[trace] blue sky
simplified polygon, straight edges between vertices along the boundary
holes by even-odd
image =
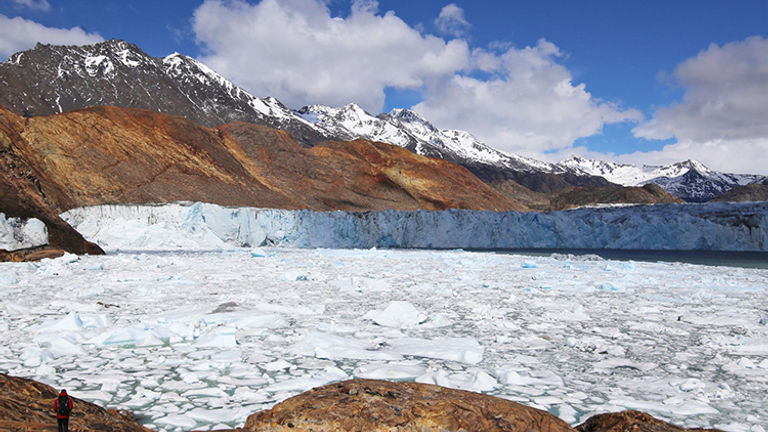
[[[286,0],[270,8],[268,2],[162,1],[0,0],[0,13],[7,18],[20,17],[48,28],[71,30],[75,28],[104,39],[119,38],[135,43],[151,55],[162,56],[177,51],[200,59],[258,96],[273,95],[297,108],[304,103],[341,104],[354,101],[373,112],[413,107],[441,127],[466,129],[500,149],[553,160],[573,154],[630,162],[662,163],[689,157],[700,159],[717,169],[768,173],[768,158],[768,135],[759,127],[747,134],[735,125],[759,116],[760,112],[740,112],[739,121],[714,127],[712,120],[698,126],[692,113],[729,97],[706,100],[706,88],[731,86],[717,78],[728,73],[710,70],[713,62],[727,69],[726,59],[752,67],[768,58],[768,1],[711,1],[464,1],[404,0],[356,1],[354,6],[347,0]],[[281,57],[265,56],[291,78],[252,79],[264,71],[265,64],[241,59],[258,56],[260,50],[296,36],[296,43],[287,45],[287,55],[298,58],[310,55],[296,47],[309,45],[292,27],[248,35],[248,24],[292,9],[311,23],[305,30],[323,32],[335,16],[345,19],[348,25],[337,28],[354,38],[361,27],[353,24],[353,8],[362,9],[371,32],[382,31],[384,37],[365,39],[371,50],[348,46],[343,38],[313,50],[329,52],[315,59],[331,81],[324,88],[313,82],[299,87],[294,82],[314,79],[306,75],[312,64]],[[333,55],[386,59],[386,65],[404,63],[391,71],[383,66],[362,73],[372,78],[355,82],[337,71],[350,68],[348,59],[335,59]],[[423,63],[392,79],[388,77],[412,66],[398,52],[415,45],[411,58],[438,55],[437,67]],[[533,89],[550,89],[562,80],[567,81],[567,104],[550,94],[538,96]],[[745,75],[754,80],[744,94],[768,88],[760,68]],[[499,93],[499,99],[469,97],[467,91]],[[540,116],[514,114],[546,112],[551,105],[554,119],[549,123]],[[745,149],[751,160],[739,160],[733,149]],[[509,113],[481,112],[485,103]],[[15,46],[22,46],[21,36],[6,36],[0,31],[0,49],[3,37],[15,37]],[[518,82],[516,75],[533,74],[529,81]],[[520,91],[531,91],[527,98],[515,98]],[[488,57],[493,66],[476,66]],[[727,107],[743,98],[726,99]],[[450,110],[445,105],[467,105]],[[539,75],[551,81],[534,81]],[[229,48],[242,40],[243,47]],[[258,45],[265,39],[272,45]]]

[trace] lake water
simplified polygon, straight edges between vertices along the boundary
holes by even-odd
[[[553,254],[596,255],[604,259],[624,261],[659,262],[679,262],[712,266],[721,266],[764,269],[768,269],[768,252],[703,251],[641,250],[591,249],[514,249],[512,250],[496,250],[492,252],[538,256],[549,256]]]

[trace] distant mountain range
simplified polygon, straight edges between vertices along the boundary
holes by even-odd
[[[660,167],[623,165],[574,157],[559,164],[544,162],[522,156],[509,154],[493,149],[466,131],[439,129],[413,111],[400,108],[374,117],[353,103],[340,108],[312,105],[296,110],[290,109],[274,98],[257,98],[232,83],[197,60],[177,53],[161,58],[151,57],[133,44],[117,40],[85,46],[65,46],[37,45],[34,49],[17,53],[0,65],[0,82],[5,90],[0,95],[0,104],[21,116],[46,115],[87,107],[106,105],[150,109],[163,113],[183,116],[201,125],[212,127],[235,121],[244,121],[285,130],[303,147],[311,147],[323,141],[363,139],[397,145],[418,154],[443,159],[464,166],[482,180],[500,190],[520,191],[520,185],[534,193],[552,193],[576,187],[594,187],[639,186],[654,182],[673,195],[688,201],[707,201],[735,187],[765,181],[765,176],[727,174],[710,170],[693,160]]]

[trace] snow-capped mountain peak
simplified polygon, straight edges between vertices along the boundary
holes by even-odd
[[[355,103],[336,108],[320,105],[309,105],[297,111],[288,108],[273,97],[257,98],[196,59],[177,53],[160,58],[151,57],[135,45],[117,39],[91,45],[75,46],[37,45],[34,49],[13,54],[6,62],[0,63],[0,79],[8,84],[0,94],[0,104],[24,115],[43,115],[98,105],[144,108],[182,116],[205,126],[214,126],[238,120],[267,125],[285,130],[302,145],[309,146],[324,140],[348,140],[361,138],[400,146],[422,155],[441,158],[465,166],[485,181],[513,179],[532,189],[544,191],[569,185],[608,185],[605,180],[622,185],[638,185],[655,182],[682,199],[705,200],[736,185],[745,185],[765,178],[761,176],[735,175],[712,171],[698,161],[690,160],[663,166],[637,166],[573,157],[557,165],[501,151],[487,145],[469,132],[440,128],[410,109],[397,109],[374,116]],[[561,180],[552,180],[552,174],[561,176]]]
[[[626,186],[640,186],[650,183],[657,184],[672,194],[688,201],[706,201],[736,186],[748,184],[766,178],[758,175],[740,175],[717,172],[707,167],[699,161],[691,159],[662,166],[650,165],[639,166],[581,158],[575,155],[559,164],[563,169],[580,174],[600,176],[605,178],[610,182]]]

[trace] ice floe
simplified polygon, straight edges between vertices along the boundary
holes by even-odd
[[[768,378],[768,270],[640,262],[628,263],[574,255],[542,257],[458,251],[390,250],[287,249],[263,247],[221,251],[120,253],[104,256],[68,256],[39,263],[0,263],[0,332],[0,372],[29,377],[69,390],[72,395],[104,405],[140,412],[146,425],[167,432],[241,426],[247,415],[312,387],[352,377],[409,380],[484,392],[548,410],[573,424],[606,410],[640,409],[684,426],[719,427],[731,431],[758,432],[768,414],[764,399]]]

